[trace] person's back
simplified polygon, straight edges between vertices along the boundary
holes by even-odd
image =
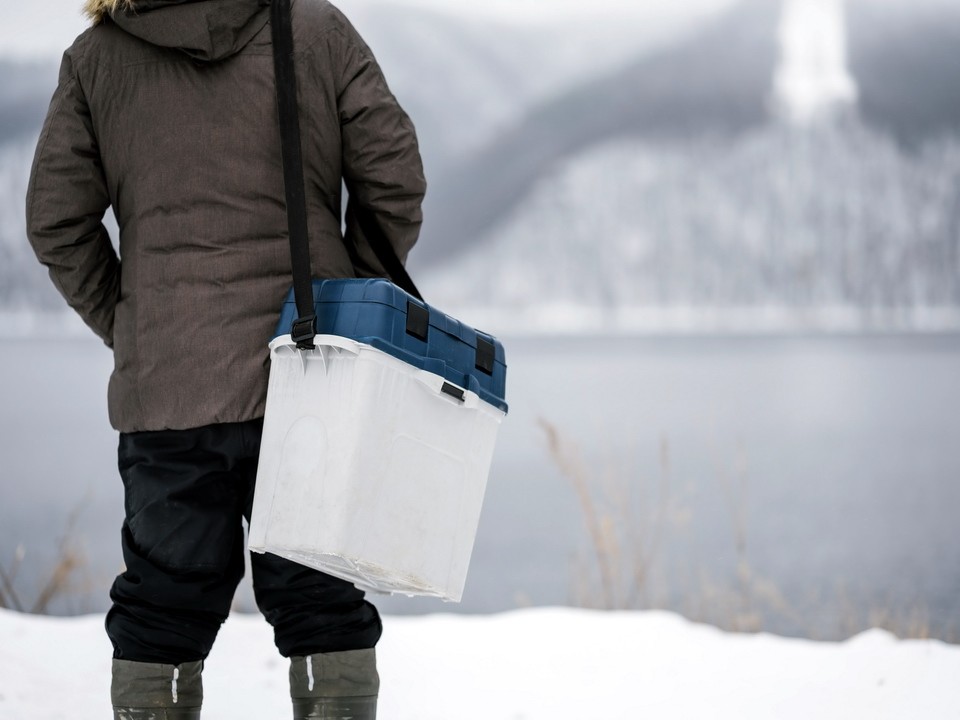
[[[108,627],[118,663],[178,666],[206,658],[242,571],[241,515],[248,515],[266,392],[269,338],[291,279],[274,76],[269,0],[134,0],[88,0],[95,23],[65,54],[59,83],[38,146],[27,201],[29,239],[63,296],[116,354],[109,390],[110,421],[121,432],[120,465],[127,496],[123,543],[127,570],[114,584]],[[359,212],[369,214],[403,259],[417,239],[425,184],[413,127],[389,91],[372,54],[343,15],[324,0],[296,0],[292,14],[312,265],[317,278],[384,275],[353,217],[341,234],[341,188],[344,181]],[[376,611],[350,585],[269,556],[252,561],[257,602],[275,628],[281,653],[294,657],[372,649],[381,631]],[[118,220],[120,252],[117,258],[101,219],[111,205]]]
[[[262,416],[265,391],[266,342],[291,281],[268,6],[263,0],[139,0],[132,11],[109,16],[81,36],[65,56],[59,93],[42,137],[28,205],[30,233],[42,261],[50,262],[54,279],[95,331],[116,350],[116,368],[109,390],[112,425],[123,432],[185,428]],[[423,180],[413,127],[395,104],[369,51],[343,16],[324,0],[300,0],[292,6],[313,270],[319,278],[383,274],[367,247],[360,247],[365,267],[355,268],[341,235],[341,176],[345,176],[359,202],[376,214],[387,237],[403,259],[418,236]],[[112,204],[121,230],[122,271],[117,275],[99,218]],[[87,247],[64,258],[63,245],[81,235]],[[74,153],[99,155],[101,163],[73,163]],[[348,227],[348,241],[360,235]]]

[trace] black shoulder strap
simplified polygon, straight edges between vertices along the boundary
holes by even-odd
[[[290,0],[272,0],[271,18],[276,90],[278,110],[294,291],[298,315],[291,333],[299,348],[312,350],[316,329],[316,320],[313,297],[300,131],[298,113],[296,77],[293,56],[293,43],[290,8]]]
[[[370,212],[363,209],[352,199],[348,201],[347,218],[355,220],[374,253],[389,277],[395,284],[411,295],[422,301],[422,296],[403,264],[392,245],[385,236],[375,216]]]
[[[313,339],[316,334],[316,318],[314,309],[300,131],[290,4],[290,0],[272,0],[271,19],[276,87],[293,278],[294,291],[298,315],[291,334],[298,347],[303,349],[314,348]],[[392,280],[409,293],[422,300],[420,294],[396,253],[372,215],[357,208],[356,218],[374,253]]]

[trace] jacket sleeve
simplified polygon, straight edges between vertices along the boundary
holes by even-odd
[[[48,268],[53,283],[69,304],[110,348],[113,344],[114,311],[120,294],[120,264],[102,220],[110,202],[89,109],[75,71],[71,50],[67,50],[61,66],[58,86],[53,98],[39,140],[32,168],[26,201],[27,229],[29,240],[40,262]]]
[[[353,28],[347,24],[344,70],[338,97],[338,110],[341,129],[343,174],[350,200],[346,220],[346,243],[355,249],[354,260],[359,274],[384,275],[383,270],[373,254],[360,226],[358,214],[363,213],[378,226],[403,263],[418,237],[422,221],[421,205],[427,189],[414,126],[389,89],[378,64],[369,49]]]

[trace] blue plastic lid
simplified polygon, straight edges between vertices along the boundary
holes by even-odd
[[[506,412],[505,391],[506,366],[504,348],[499,341],[420,301],[383,278],[315,280],[312,286],[318,333],[338,335],[368,344],[418,368],[441,376],[451,383],[477,394],[483,400]],[[275,336],[288,334],[298,315],[292,288],[284,302]]]

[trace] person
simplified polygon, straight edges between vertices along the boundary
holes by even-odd
[[[26,202],[29,240],[65,300],[113,352],[115,364],[108,388],[109,419],[119,433],[118,466],[126,495],[121,540],[125,569],[112,585],[106,629],[114,649],[111,692],[115,719],[198,719],[202,701],[201,670],[244,572],[242,517],[249,521],[268,377],[268,343],[292,281],[270,27],[270,0],[86,0],[92,24],[65,52],[55,93],[39,139]],[[391,93],[371,50],[340,11],[324,0],[295,0],[292,11],[311,259],[314,277],[385,276],[353,212],[341,223],[342,187],[347,187],[352,205],[373,218],[403,261],[418,238],[425,184],[414,126]],[[294,718],[375,718],[378,687],[375,647],[383,629],[377,611],[354,585],[268,554],[252,555],[250,563],[256,604],[273,628],[279,653],[289,658]],[[101,221],[111,206],[119,228],[119,255]]]

